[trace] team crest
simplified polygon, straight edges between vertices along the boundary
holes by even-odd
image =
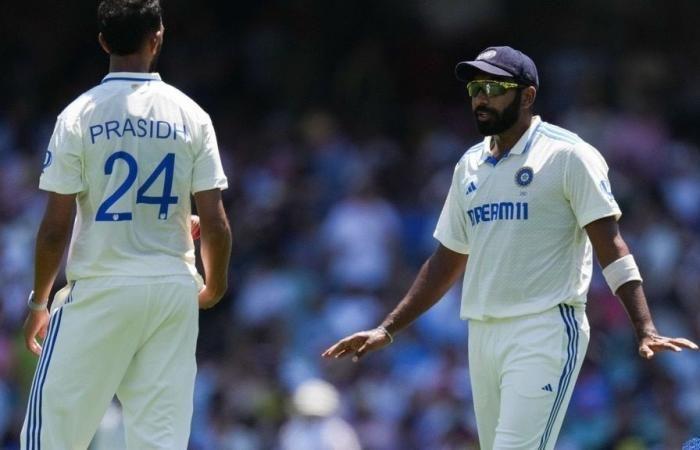
[[[532,181],[534,177],[534,172],[532,168],[527,166],[524,166],[517,171],[515,175],[515,180],[516,184],[522,187],[528,186]]]

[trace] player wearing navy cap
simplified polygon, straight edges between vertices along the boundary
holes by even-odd
[[[31,388],[21,439],[22,450],[86,449],[115,393],[123,406],[127,449],[186,449],[189,435],[196,367],[195,351],[198,328],[198,308],[208,308],[219,302],[227,287],[227,270],[231,244],[230,231],[220,195],[227,185],[210,116],[183,93],[162,81],[152,70],[164,39],[159,0],[102,0],[98,6],[99,42],[110,57],[110,72],[100,84],[74,100],[59,116],[47,151],[38,187],[49,192],[46,210],[37,236],[35,280],[24,330],[27,348],[40,356]],[[197,272],[191,228],[191,195],[195,201],[200,218],[201,250],[207,286]],[[65,274],[70,285],[55,296],[50,314],[46,305],[72,228]]]
[[[644,295],[640,273],[617,227],[621,213],[611,191],[606,163],[598,151],[571,132],[545,122],[531,112],[540,83],[534,62],[522,52],[508,47],[488,47],[473,61],[460,62],[456,68],[456,77],[467,84],[477,127],[485,139],[468,150],[455,167],[452,183],[434,234],[440,245],[423,266],[408,293],[378,328],[347,336],[324,352],[325,357],[353,356],[355,360],[392,342],[393,336],[438,301],[464,271],[461,317],[469,321],[469,368],[480,442],[483,449],[553,449],[588,344],[589,328],[585,312],[586,297],[592,273],[593,249],[611,290],[619,296],[635,327],[639,354],[646,359],[663,350],[699,349],[688,339],[660,337],[655,327]]]

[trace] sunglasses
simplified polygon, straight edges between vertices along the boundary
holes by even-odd
[[[522,87],[518,83],[492,80],[475,80],[470,82],[466,85],[469,96],[473,98],[478,96],[479,92],[482,90],[487,97],[491,97],[503,95],[507,90]]]

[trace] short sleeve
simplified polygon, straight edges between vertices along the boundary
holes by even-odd
[[[61,194],[72,194],[82,192],[86,188],[83,171],[83,145],[78,124],[70,124],[62,115],[58,117],[53,133],[44,157],[43,167],[39,183],[40,189]]]
[[[215,131],[208,115],[207,119],[202,127],[202,132],[201,147],[195,151],[191,192],[194,193],[218,188],[222,190],[228,187],[227,179],[223,169],[220,156]]]
[[[463,254],[469,254],[469,248],[466,230],[466,213],[460,198],[461,191],[460,184],[460,172],[459,164],[455,170],[450,188],[441,213],[433,236],[444,246],[453,251]]]
[[[566,197],[569,201],[579,226],[583,228],[587,224],[604,217],[614,216],[616,220],[620,218],[621,212],[611,190],[611,186],[608,177],[608,167],[602,155],[594,148],[588,144],[582,143],[574,146],[573,150],[569,153],[564,176],[564,188]]]

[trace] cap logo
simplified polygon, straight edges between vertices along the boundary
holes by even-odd
[[[497,52],[494,50],[488,50],[478,55],[477,60],[491,59],[492,58],[496,56]]]

